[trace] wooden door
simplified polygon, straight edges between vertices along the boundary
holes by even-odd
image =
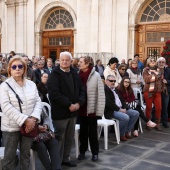
[[[144,63],[146,59],[150,56],[154,56],[157,58],[160,56],[166,41],[170,39],[170,24],[168,23],[166,24],[155,24],[139,25],[136,31],[136,53],[139,53],[141,62],[142,60]]]
[[[151,57],[149,56],[154,56],[156,59],[160,57],[161,55],[161,53],[163,49],[163,45],[156,45],[148,44],[150,45],[146,44],[145,47],[145,54],[146,58]]]
[[[59,58],[60,52],[67,51],[69,51],[72,55],[74,51],[74,41],[73,30],[67,30],[65,31],[47,31],[43,32],[43,41],[42,46],[43,50],[43,55],[47,58],[52,58],[53,62],[57,59]]]

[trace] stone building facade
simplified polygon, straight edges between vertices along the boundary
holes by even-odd
[[[24,53],[31,57],[33,55],[39,56],[42,55],[53,58],[53,59],[58,58],[60,52],[66,50],[71,52],[74,56],[86,54],[103,57],[105,62],[110,56],[115,56],[120,59],[125,58],[125,59],[132,58],[135,53],[140,53],[140,59],[144,61],[148,56],[153,55],[159,57],[166,39],[170,39],[170,0],[0,0],[0,53],[7,53],[12,50],[20,53]]]

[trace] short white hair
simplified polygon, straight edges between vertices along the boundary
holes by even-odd
[[[60,53],[60,58],[63,56],[67,56],[71,59],[69,60],[72,60],[72,56],[70,52],[66,51]]]
[[[163,61],[161,60],[166,61],[164,57],[159,57],[157,60],[157,62],[161,61]]]

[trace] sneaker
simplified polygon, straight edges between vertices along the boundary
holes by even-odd
[[[138,130],[135,130],[133,133],[134,138],[135,137],[138,137]]]
[[[157,124],[153,122],[150,120],[149,120],[146,125],[149,127],[155,127]]]

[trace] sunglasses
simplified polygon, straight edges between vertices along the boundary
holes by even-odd
[[[10,67],[14,70],[16,70],[17,66],[19,68],[17,69],[22,69],[23,67],[23,65],[21,64],[17,65],[13,65]]]
[[[124,71],[126,69],[120,69]]]
[[[124,81],[125,83],[130,84],[130,81]]]
[[[150,62],[157,62],[154,60],[150,60]]]
[[[115,84],[116,80],[112,80],[106,79],[110,82],[114,82]]]

